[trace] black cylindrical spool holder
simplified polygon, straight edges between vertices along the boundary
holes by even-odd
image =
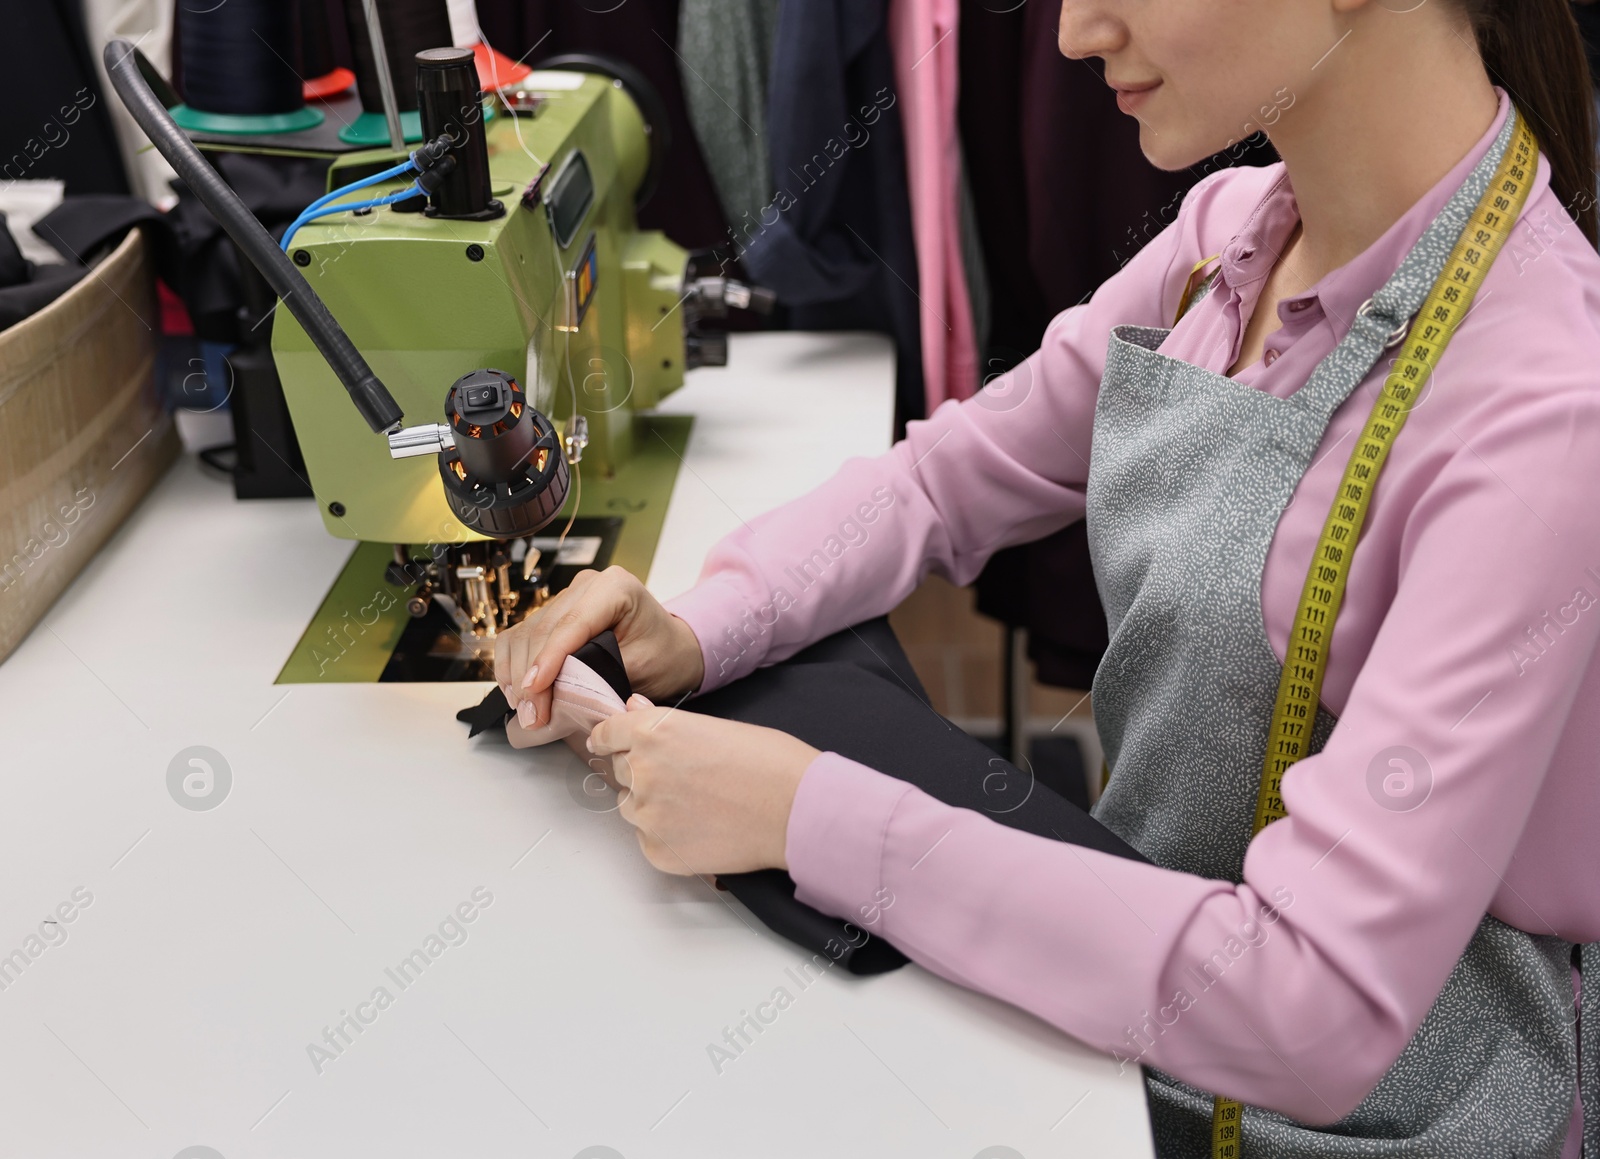
[[[416,81],[422,132],[425,141],[447,135],[456,164],[454,169],[430,196],[428,215],[442,218],[480,220],[497,217],[504,213],[503,205],[492,197],[481,93],[473,50],[448,47],[419,51],[415,57]]]
[[[134,45],[118,37],[108,42],[101,57],[117,93],[144,133],[265,278],[333,370],[370,428],[377,433],[399,426],[404,414],[321,300],[245,204],[195,148],[154,95],[136,64]]]
[[[298,6],[278,0],[236,0],[232,3],[208,6],[177,4],[178,36],[185,104],[198,111],[221,114],[258,116],[296,112],[304,106],[303,85],[291,62],[298,54]]]
[[[299,74],[308,81],[322,77],[332,72],[338,65],[334,50],[326,0],[299,0]]]
[[[417,109],[415,54],[423,49],[452,44],[453,40],[447,0],[378,0],[379,19],[399,111],[405,112]],[[364,112],[383,113],[382,95],[362,0],[345,0],[345,14],[358,93]]]

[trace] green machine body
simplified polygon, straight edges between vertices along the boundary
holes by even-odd
[[[291,243],[290,256],[413,422],[443,420],[446,387],[478,368],[494,368],[518,380],[531,405],[588,444],[579,448],[584,470],[608,478],[634,454],[635,411],[647,410],[680,386],[697,342],[687,339],[706,291],[686,278],[688,254],[661,233],[637,228],[634,199],[651,163],[651,128],[622,81],[588,72],[535,72],[485,126],[491,190],[504,211],[482,220],[443,218],[422,211],[421,199],[359,213],[336,214],[302,225]],[[330,535],[392,544],[461,543],[486,538],[463,524],[448,507],[433,456],[395,460],[350,407],[328,364],[294,318],[281,309],[274,318],[273,354],[314,493]],[[396,155],[380,150],[341,156],[330,169],[330,189],[392,165]],[[386,188],[351,194],[352,203]]]

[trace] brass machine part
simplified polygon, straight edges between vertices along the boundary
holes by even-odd
[[[506,541],[488,541],[462,545],[434,544],[427,558],[413,558],[408,545],[396,545],[387,578],[395,586],[416,587],[406,606],[411,616],[421,619],[436,602],[450,617],[465,650],[478,657],[492,656],[496,636],[548,602],[551,594],[542,566],[541,552],[525,539]]]

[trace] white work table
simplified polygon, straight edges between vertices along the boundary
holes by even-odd
[[[468,737],[453,713],[482,696],[485,684],[273,684],[274,679],[352,548],[326,534],[310,500],[239,502],[186,456],[164,479],[1,669],[0,956],[22,949],[64,902],[72,915],[0,991],[0,1154],[22,1156],[186,1157],[548,1156],[561,1159],[867,1156],[1150,1156],[1142,1079],[1023,1013],[910,966],[874,979],[800,970],[807,956],[700,879],[669,877],[648,867],[622,819],[583,802],[581,766],[563,745],[526,753]],[[888,343],[872,336],[734,335],[729,368],[697,371],[664,409],[697,415],[649,583],[664,598],[692,585],[707,548],[731,527],[818,484],[850,456],[888,447],[894,375]],[[168,789],[169,764],[192,745],[222,754],[232,785],[214,809],[182,808]],[[716,1071],[707,1048],[781,986],[791,1000],[739,1056]],[[390,973],[465,902],[475,917],[436,942],[435,956],[404,989]],[[335,1057],[323,1034],[383,987],[392,999],[357,1036]]]

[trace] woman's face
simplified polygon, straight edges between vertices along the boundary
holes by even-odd
[[[1316,86],[1337,56],[1340,39],[1350,29],[1348,9],[1361,6],[1352,0],[1063,0],[1059,30],[1059,48],[1068,58],[1103,58],[1107,82],[1118,91],[1119,107],[1139,120],[1142,150],[1152,163],[1169,171],[1189,166],[1261,130],[1269,132],[1294,105],[1313,102]]]

